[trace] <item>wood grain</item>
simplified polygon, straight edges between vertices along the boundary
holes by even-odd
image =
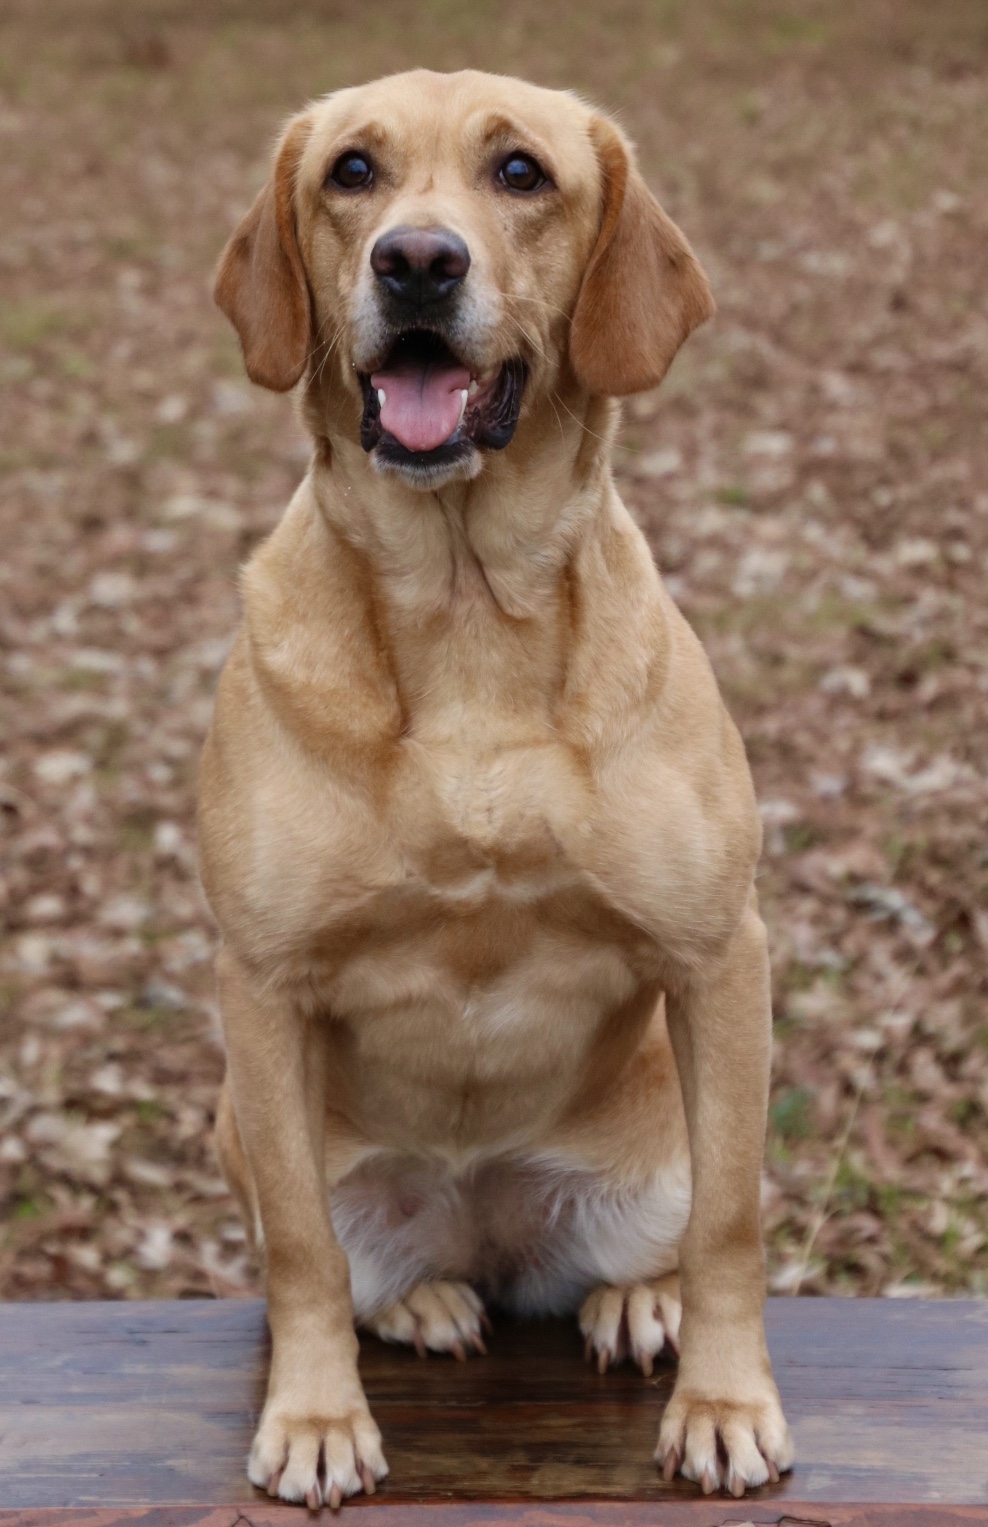
[[[831,1523],[831,1527],[988,1521],[988,1303],[809,1300],[770,1300],[767,1323],[776,1372],[796,1440],[798,1465],[792,1477],[741,1502],[703,1498],[687,1483],[663,1484],[651,1461],[661,1409],[672,1387],[673,1368],[661,1367],[651,1381],[627,1367],[601,1377],[583,1364],[575,1322],[498,1322],[489,1357],[461,1364],[363,1340],[361,1366],[370,1401],[384,1434],[391,1475],[379,1497],[347,1509],[375,1512],[374,1527],[612,1527],[720,1527],[726,1523]],[[247,1483],[243,1464],[262,1397],[267,1354],[264,1307],[257,1301],[0,1305],[0,1526],[107,1527],[126,1522],[154,1527],[233,1527],[241,1515],[253,1527],[301,1520],[297,1510],[269,1502]]]

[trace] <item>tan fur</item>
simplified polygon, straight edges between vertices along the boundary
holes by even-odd
[[[215,300],[240,333],[247,372],[254,382],[277,391],[287,391],[299,381],[308,359],[311,315],[305,271],[299,253],[295,227],[294,191],[299,159],[307,134],[305,121],[295,121],[286,132],[279,149],[271,181],[264,187],[226,250],[215,285]]]
[[[741,1490],[788,1466],[791,1452],[764,1343],[758,1197],[771,1028],[766,947],[752,886],[761,833],[745,756],[699,643],[669,598],[610,475],[616,394],[654,383],[711,302],[689,246],[647,192],[619,130],[573,97],[490,76],[418,72],[327,97],[289,125],[272,179],[222,256],[216,294],[239,330],[250,375],[277,389],[304,372],[303,408],[316,445],[311,467],[278,528],[244,571],[245,622],[222,677],[201,776],[203,882],[224,934],[218,977],[229,1059],[217,1133],[223,1167],[266,1250],[273,1357],[268,1397],[250,1461],[251,1478],[287,1499],[331,1500],[372,1485],[387,1470],[357,1377],[353,1315],[385,1337],[456,1352],[483,1344],[475,1288],[519,1309],[578,1308],[592,1353],[647,1363],[680,1318],[672,1275],[679,1265],[683,1295],[680,1378],[662,1424],[659,1460],[703,1484]],[[360,370],[375,318],[367,252],[379,232],[401,223],[450,225],[470,244],[471,365],[490,366],[523,352],[530,375],[512,445],[429,493],[377,473],[359,445]],[[519,147],[539,157],[558,190],[527,202],[496,193],[490,163]],[[357,145],[384,166],[373,195],[333,197],[322,184],[338,154]]]
[[[583,280],[572,321],[570,351],[575,372],[589,391],[618,397],[658,386],[688,334],[713,314],[713,302],[708,283],[683,235],[650,194],[614,124],[600,116],[591,123],[591,134],[601,167],[606,197],[597,241]]]

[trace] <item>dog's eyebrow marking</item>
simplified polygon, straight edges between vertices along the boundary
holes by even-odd
[[[501,141],[506,149],[514,148],[531,151],[554,180],[556,173],[554,156],[550,146],[539,133],[530,127],[503,113],[498,112],[487,116],[481,131],[481,141],[488,147]]]
[[[484,137],[488,139],[498,136],[524,135],[526,131],[515,119],[501,112],[489,114],[486,119],[483,131]]]
[[[370,118],[363,121],[357,120],[340,128],[334,136],[332,152],[339,152],[347,147],[365,146],[380,149],[390,147],[393,141],[393,133],[377,119]]]

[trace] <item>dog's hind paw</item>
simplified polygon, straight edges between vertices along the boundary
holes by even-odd
[[[586,1299],[579,1313],[579,1325],[585,1339],[585,1355],[588,1360],[595,1359],[600,1374],[630,1356],[646,1376],[652,1374],[654,1359],[667,1343],[677,1353],[680,1321],[682,1315],[678,1275],[671,1274],[655,1281],[624,1286],[599,1285]]]
[[[482,1331],[490,1326],[482,1302],[471,1286],[461,1282],[434,1282],[419,1284],[400,1300],[373,1316],[364,1319],[361,1324],[384,1341],[413,1345],[423,1358],[427,1351],[450,1352],[462,1362],[470,1351],[486,1354]]]

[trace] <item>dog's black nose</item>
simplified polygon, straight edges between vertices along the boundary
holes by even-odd
[[[410,305],[419,307],[444,299],[464,280],[471,262],[468,247],[460,236],[445,228],[418,228],[399,226],[381,235],[373,247],[370,257],[371,267],[379,279],[394,295]]]

